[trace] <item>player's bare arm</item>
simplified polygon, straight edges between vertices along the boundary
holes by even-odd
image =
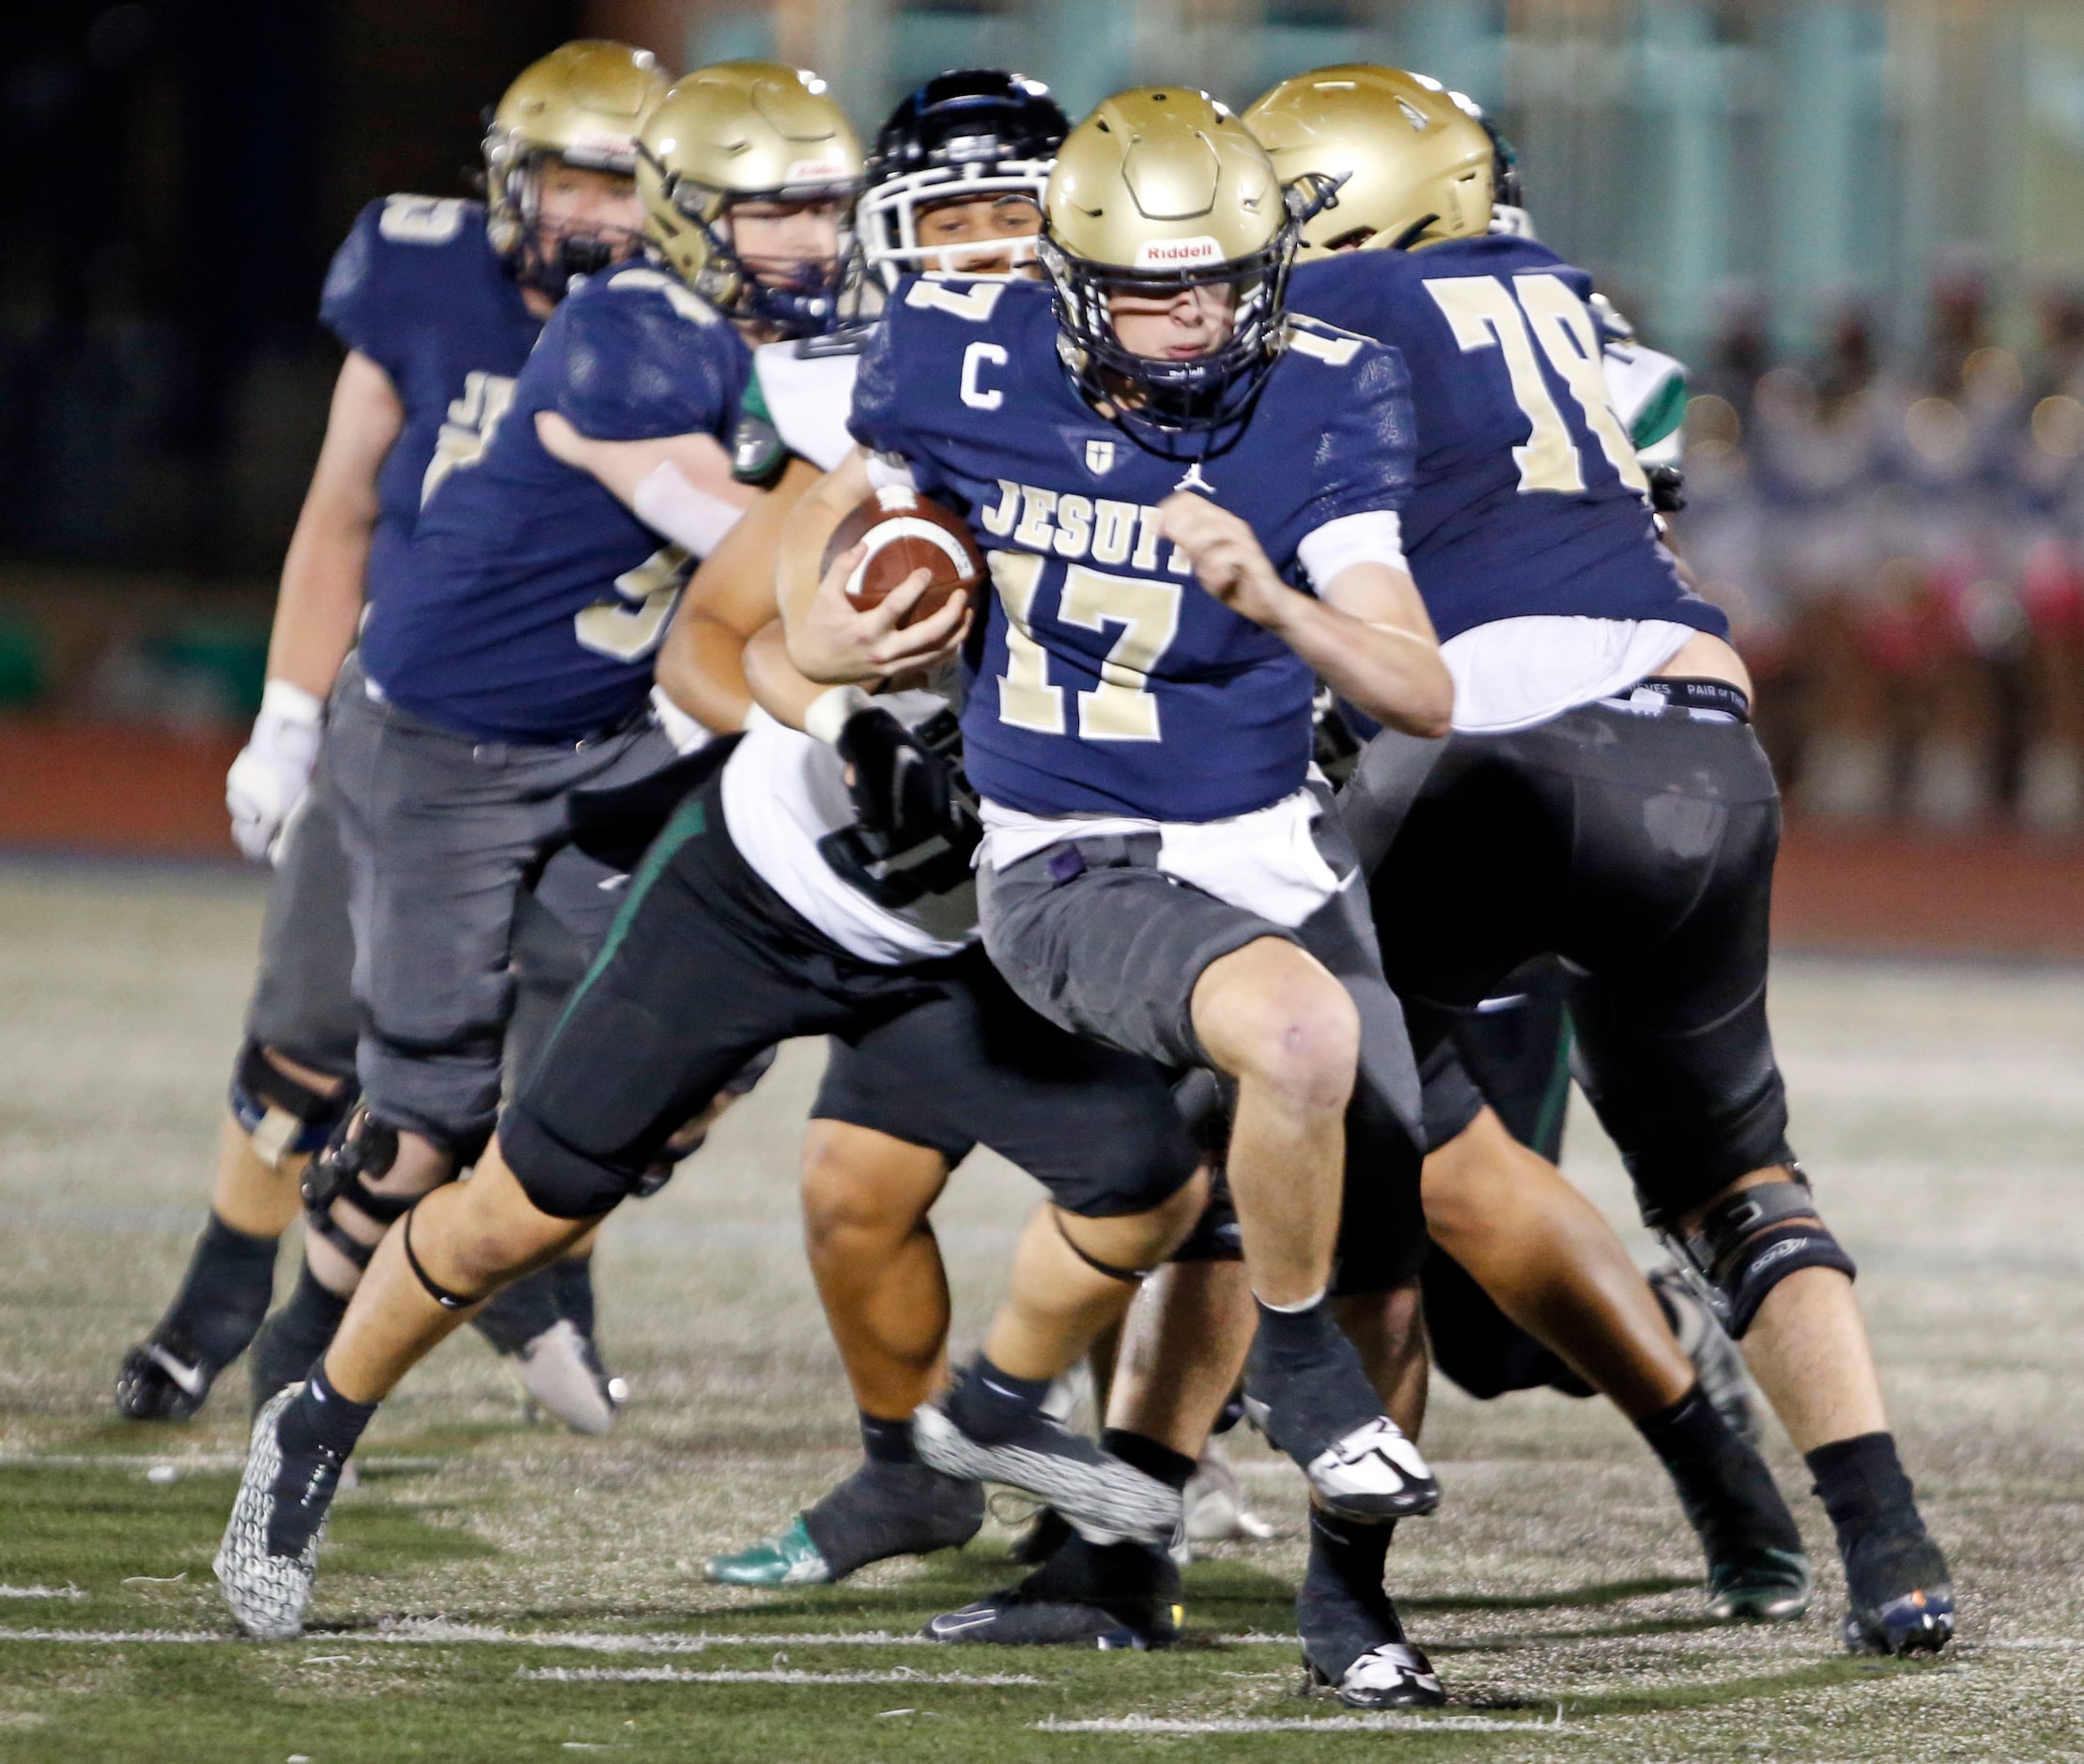
[[[793,458],[773,488],[760,497],[695,573],[686,591],[656,660],[657,684],[678,707],[709,729],[721,732],[740,729],[758,692],[753,688],[748,644],[777,617],[775,561],[782,534],[806,491],[818,480],[814,467]]]
[[[230,769],[225,792],[235,839],[245,855],[255,860],[272,859],[291,812],[308,786],[316,759],[324,703],[355,640],[364,601],[364,572],[380,511],[377,477],[405,422],[404,408],[387,372],[366,354],[350,350],[336,382],[324,443],[284,565],[268,661],[266,692],[251,736]]]
[[[1369,715],[1405,733],[1430,737],[1447,734],[1454,690],[1428,615],[1410,577],[1383,563],[1351,563],[1324,586],[1321,600],[1283,583],[1245,520],[1197,495],[1181,490],[1160,504],[1164,534],[1191,558],[1201,587],[1231,610],[1282,637],[1335,692]]]
[[[268,678],[287,681],[321,701],[330,692],[341,662],[353,643],[363,603],[363,571],[378,512],[378,473],[403,426],[405,410],[387,372],[368,356],[350,350],[336,379],[321,452],[285,561],[268,658]]]
[[[872,492],[867,454],[857,449],[805,495],[785,533],[779,557],[777,585],[791,660],[808,679],[836,686],[884,680],[934,664],[955,652],[968,627],[969,600],[958,596],[933,615],[901,629],[902,621],[931,586],[929,571],[918,571],[872,610],[857,611],[847,598],[846,580],[866,553],[859,546],[839,555],[828,569],[820,570],[824,547],[843,518]]]
[[[636,441],[603,441],[582,435],[566,418],[552,410],[536,416],[536,431],[547,452],[562,462],[590,473],[644,522],[702,558],[715,549],[761,492],[733,479],[729,456],[715,436],[702,432]]]

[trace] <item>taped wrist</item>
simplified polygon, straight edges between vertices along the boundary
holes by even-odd
[[[240,1049],[229,1089],[229,1106],[258,1158],[270,1168],[279,1169],[286,1156],[316,1153],[325,1147],[352,1108],[359,1093],[353,1080],[345,1080],[330,1094],[316,1090],[285,1073],[269,1059],[262,1044],[249,1037]]]
[[[1771,1289],[1798,1270],[1824,1266],[1856,1278],[1858,1266],[1819,1218],[1808,1178],[1796,1167],[1791,1179],[1749,1187],[1712,1207],[1695,1230],[1681,1236],[1667,1232],[1666,1241],[1678,1254],[1684,1270],[1732,1337],[1741,1340]]]
[[[711,494],[693,483],[673,460],[659,463],[635,487],[630,505],[638,518],[699,559],[707,557],[742,517],[744,508]]]
[[[847,723],[857,713],[873,708],[870,695],[858,685],[844,685],[829,689],[811,703],[804,713],[803,731],[826,745],[838,747]]]

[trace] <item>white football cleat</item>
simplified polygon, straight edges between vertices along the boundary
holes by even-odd
[[[1378,1416],[1336,1441],[1304,1466],[1305,1475],[1324,1508],[1345,1518],[1376,1521],[1431,1513],[1439,1504],[1440,1489],[1414,1444],[1388,1417]]]
[[[324,1449],[313,1453],[309,1464],[295,1464],[298,1507],[277,1513],[277,1485],[285,1471],[278,1429],[283,1414],[305,1387],[301,1382],[276,1394],[255,1417],[248,1456],[232,1513],[212,1566],[227,1604],[243,1632],[258,1640],[290,1640],[301,1635],[315,1580],[316,1555],[344,1462]]]

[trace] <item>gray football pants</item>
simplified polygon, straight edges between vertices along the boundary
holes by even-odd
[[[286,834],[267,896],[256,977],[246,1017],[246,1036],[304,1067],[340,1080],[355,1077],[361,1019],[352,986],[354,945],[348,907],[350,868],[341,843],[338,808],[323,746],[309,790]],[[545,1044],[572,989],[587,967],[594,948],[565,922],[585,923],[603,873],[581,855],[568,851],[551,861],[540,881],[522,896],[516,916],[512,958],[517,998],[503,1049],[506,1085],[513,1089]]]
[[[537,1045],[554,1023],[562,998],[603,939],[622,897],[615,874],[567,844],[566,798],[573,790],[627,783],[674,758],[671,742],[647,720],[588,742],[559,746],[479,742],[368,696],[359,667],[351,658],[333,697],[325,750],[347,867],[353,944],[352,994],[360,1020],[354,1068],[372,1111],[471,1160],[493,1125],[501,1095],[502,1049],[513,1028]],[[531,894],[570,940],[561,950],[532,935],[527,964],[546,983],[517,1005],[520,933]]]

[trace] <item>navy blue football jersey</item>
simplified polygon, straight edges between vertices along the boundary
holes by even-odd
[[[1223,451],[1193,465],[1146,450],[1083,401],[1060,362],[1051,292],[1039,284],[931,280],[904,283],[863,355],[851,425],[862,446],[909,461],[918,487],[965,512],[988,558],[995,592],[972,650],[963,721],[967,777],[986,797],[1026,812],[1126,814],[1164,821],[1207,821],[1256,811],[1288,796],[1304,781],[1311,754],[1311,670],[1277,637],[1228,610],[1199,587],[1183,554],[1159,536],[1156,504],[1180,487],[1197,491],[1247,521],[1283,579],[1306,587],[1296,550],[1309,534],[1341,517],[1397,508],[1410,487],[1412,427],[1406,379],[1396,350],[1320,324],[1300,320],[1246,426]]]
[[[510,406],[477,456],[443,476],[421,513],[416,536],[375,587],[361,650],[366,673],[390,699],[434,722],[481,738],[543,742],[574,739],[618,724],[645,702],[656,651],[693,562],[682,548],[664,543],[591,474],[556,460],[539,441],[534,417],[555,410],[589,439],[628,441],[701,432],[727,438],[749,378],[750,355],[733,326],[665,271],[638,263],[588,279],[561,303],[515,384]]]
[[[1403,545],[1441,641],[1492,621],[1533,614],[1669,620],[1726,636],[1724,614],[1686,589],[1657,539],[1636,448],[1610,403],[1589,279],[1536,240],[1496,234],[1419,250],[1351,252],[1299,267],[1289,294],[1293,308],[1397,347],[1408,367],[1419,429],[1415,483],[1402,511]]]
[[[474,456],[501,415],[543,325],[486,239],[484,205],[461,199],[394,194],[365,206],[332,260],[321,296],[320,317],[345,347],[369,357],[385,370],[404,407],[404,425],[378,476],[379,517],[372,546],[378,557],[409,539],[427,489],[458,462]]]

